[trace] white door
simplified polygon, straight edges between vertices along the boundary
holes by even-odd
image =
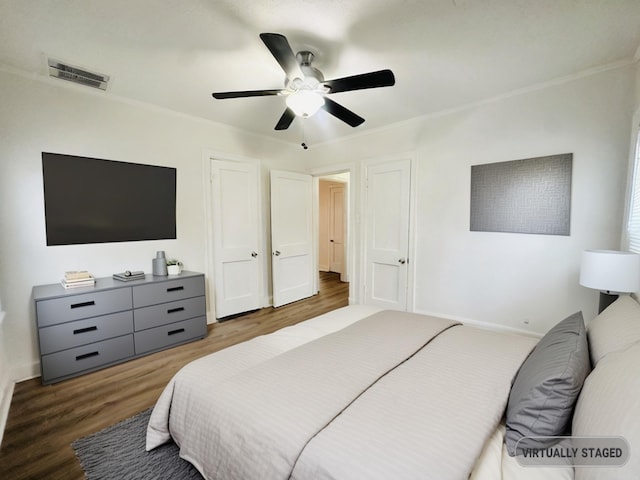
[[[408,263],[411,171],[411,161],[407,159],[371,165],[367,169],[366,218],[365,302],[389,309],[400,310],[407,310]]]
[[[259,164],[218,160],[212,160],[212,184],[214,255],[215,300],[216,317],[220,318],[239,313],[260,308],[260,292],[261,262],[259,244],[260,235],[259,172]]]
[[[344,246],[345,236],[345,187],[342,185],[331,185],[329,188],[329,271],[342,274],[344,270],[345,244]]]
[[[271,174],[271,219],[273,306],[277,307],[314,295],[314,275],[317,275],[314,266],[312,228],[313,213],[312,204],[312,176],[304,174],[273,170]]]

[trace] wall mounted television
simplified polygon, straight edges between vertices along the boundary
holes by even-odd
[[[47,246],[169,239],[176,239],[176,169],[174,168],[43,152],[42,157],[46,234]]]

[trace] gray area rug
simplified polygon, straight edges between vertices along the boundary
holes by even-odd
[[[143,480],[150,479],[202,480],[200,473],[188,462],[179,457],[179,450],[176,444],[172,442],[161,446],[149,452],[145,452],[146,430],[151,408],[135,416],[90,435],[77,440],[71,444],[74,449],[88,480]]]

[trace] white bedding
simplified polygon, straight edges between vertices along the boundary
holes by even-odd
[[[172,437],[181,448],[181,456],[194,464],[206,478],[259,479],[436,478],[440,480],[468,478],[479,455],[497,427],[505,407],[511,382],[536,340],[529,337],[484,331],[441,319],[396,312],[384,312],[368,317],[378,309],[354,305],[230,348],[191,363],[174,377],[155,406],[146,435],[148,451]]]
[[[529,337],[501,334],[466,326],[458,326],[442,333],[410,360],[376,383],[316,437],[303,451],[291,477],[296,480],[363,479],[375,480],[432,478],[441,480],[468,478],[485,443],[499,423],[506,405],[512,380],[519,366],[536,342]]]
[[[469,480],[574,480],[574,466],[560,467],[543,467],[521,466],[516,457],[511,457],[504,442],[505,432],[505,424],[501,422],[485,444],[483,451],[475,465]]]
[[[337,331],[361,319],[380,311],[380,308],[366,305],[355,305],[335,310],[293,326],[281,329],[271,334],[257,337],[253,339],[233,346],[191,362],[177,373],[165,388],[154,408],[148,426],[146,440],[146,449],[150,450],[169,441],[172,437],[169,428],[169,416],[175,381],[187,384],[191,381],[194,385],[203,384],[208,385],[215,390],[215,386],[220,382],[238,373],[286,351],[330,333]]]

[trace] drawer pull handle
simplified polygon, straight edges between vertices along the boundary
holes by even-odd
[[[181,329],[172,330],[174,331],[169,331],[168,334],[169,336],[185,332],[185,329],[183,328],[179,328]]]
[[[173,287],[167,288],[167,292],[172,292],[177,291],[184,290],[184,286],[176,286],[178,287]]]
[[[178,312],[183,311],[186,309],[183,307],[178,307],[176,308],[175,308],[167,310],[168,315],[169,314]]]
[[[99,354],[98,350],[93,352],[87,353],[82,355],[76,356],[76,361],[77,361],[81,360],[100,355]]]
[[[96,326],[93,326],[89,327],[73,330],[73,335],[80,334],[98,330],[98,327]]]
[[[71,310],[72,309],[90,306],[94,306],[95,305],[95,301],[87,301],[89,302],[84,302],[73,304],[70,305]]]

